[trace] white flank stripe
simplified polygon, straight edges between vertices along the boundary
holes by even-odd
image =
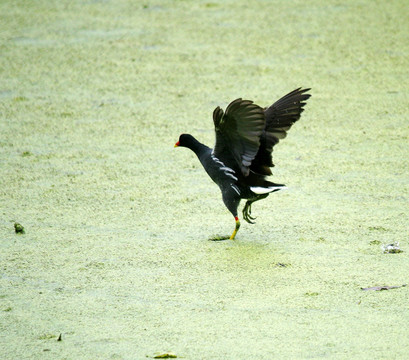
[[[237,186],[232,184],[231,186],[233,189],[233,191],[234,189],[239,196],[240,194],[240,192]]]
[[[213,155],[213,154],[212,152],[211,157],[216,163],[218,163],[224,167],[225,165],[224,163],[220,161],[217,157]]]
[[[234,180],[236,181],[239,179],[230,173],[225,171],[224,173],[225,175],[230,177]]]
[[[212,152],[211,156],[213,160],[217,163],[221,165],[221,166],[220,170],[224,172],[225,175],[230,177],[236,181],[239,179],[235,176],[232,174],[235,174],[235,171],[232,169],[228,167],[221,161],[215,156],[214,156]]]
[[[232,169],[228,167],[224,166],[219,169],[230,172],[234,173],[236,172]]]
[[[264,194],[272,192],[276,190],[280,190],[287,189],[287,187],[283,186],[279,186],[277,187],[270,187],[266,188],[262,187],[250,187],[251,191],[252,191],[257,194]]]

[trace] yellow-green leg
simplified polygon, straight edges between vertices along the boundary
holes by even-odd
[[[237,216],[235,217],[235,221],[236,223],[235,228],[232,234],[229,239],[231,240],[235,240],[234,239],[240,227],[240,222]]]
[[[226,240],[231,239],[229,240],[234,240],[235,237],[240,227],[240,222],[237,216],[235,218],[236,225],[235,223],[235,228],[231,236],[216,236],[209,239],[209,240],[214,241],[219,241]]]

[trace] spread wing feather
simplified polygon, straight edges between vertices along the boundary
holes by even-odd
[[[266,121],[265,129],[264,129],[260,138],[260,148],[251,166],[251,170],[262,175],[271,175],[271,171],[270,167],[274,166],[271,155],[273,148],[280,140],[285,138],[289,129],[300,118],[301,114],[304,110],[303,108],[306,104],[306,100],[311,96],[305,93],[311,89],[304,89],[298,88],[289,93],[281,98],[269,107],[264,109]]]
[[[263,109],[249,100],[237,99],[229,104],[225,112],[218,106],[213,113],[213,118],[216,134],[216,143],[214,149],[215,155],[219,157],[227,153],[232,155],[240,168],[244,176],[248,176],[250,171],[256,175],[271,175],[270,167],[274,166],[271,155],[273,148],[280,140],[285,138],[289,129],[299,119],[307,100],[311,96],[305,92],[311,90],[298,88],[284,96],[267,108]]]
[[[247,176],[250,170],[250,166],[259,149],[260,143],[260,137],[265,127],[265,119],[263,109],[251,101],[239,98],[229,104],[225,113],[219,106],[214,110],[213,117],[216,133],[216,142],[214,150],[216,156],[224,152],[229,151],[233,156],[244,175]]]

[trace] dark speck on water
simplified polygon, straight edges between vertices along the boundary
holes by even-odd
[[[14,225],[15,233],[20,234],[24,234],[25,232],[24,227],[20,224],[16,222],[15,224],[14,222]]]

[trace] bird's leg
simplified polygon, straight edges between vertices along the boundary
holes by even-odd
[[[236,222],[234,231],[233,232],[229,239],[231,240],[235,240],[234,239],[240,227],[240,222],[237,216],[235,216],[235,222]]]
[[[263,194],[259,195],[255,198],[247,200],[247,201],[243,209],[243,218],[249,223],[253,224],[256,222],[252,221],[256,219],[256,218],[251,216],[251,206],[253,202],[266,198],[269,194]]]
[[[255,220],[255,217],[252,217],[251,214],[251,206],[253,202],[254,201],[248,200],[245,205],[243,209],[243,218],[249,223],[253,224],[256,223],[252,220]]]
[[[235,216],[235,220],[236,224],[235,223],[235,228],[231,236],[216,236],[212,238],[211,238],[208,240],[215,241],[219,241],[226,240],[231,239],[229,240],[234,240],[235,237],[240,227],[240,222],[237,216]]]

